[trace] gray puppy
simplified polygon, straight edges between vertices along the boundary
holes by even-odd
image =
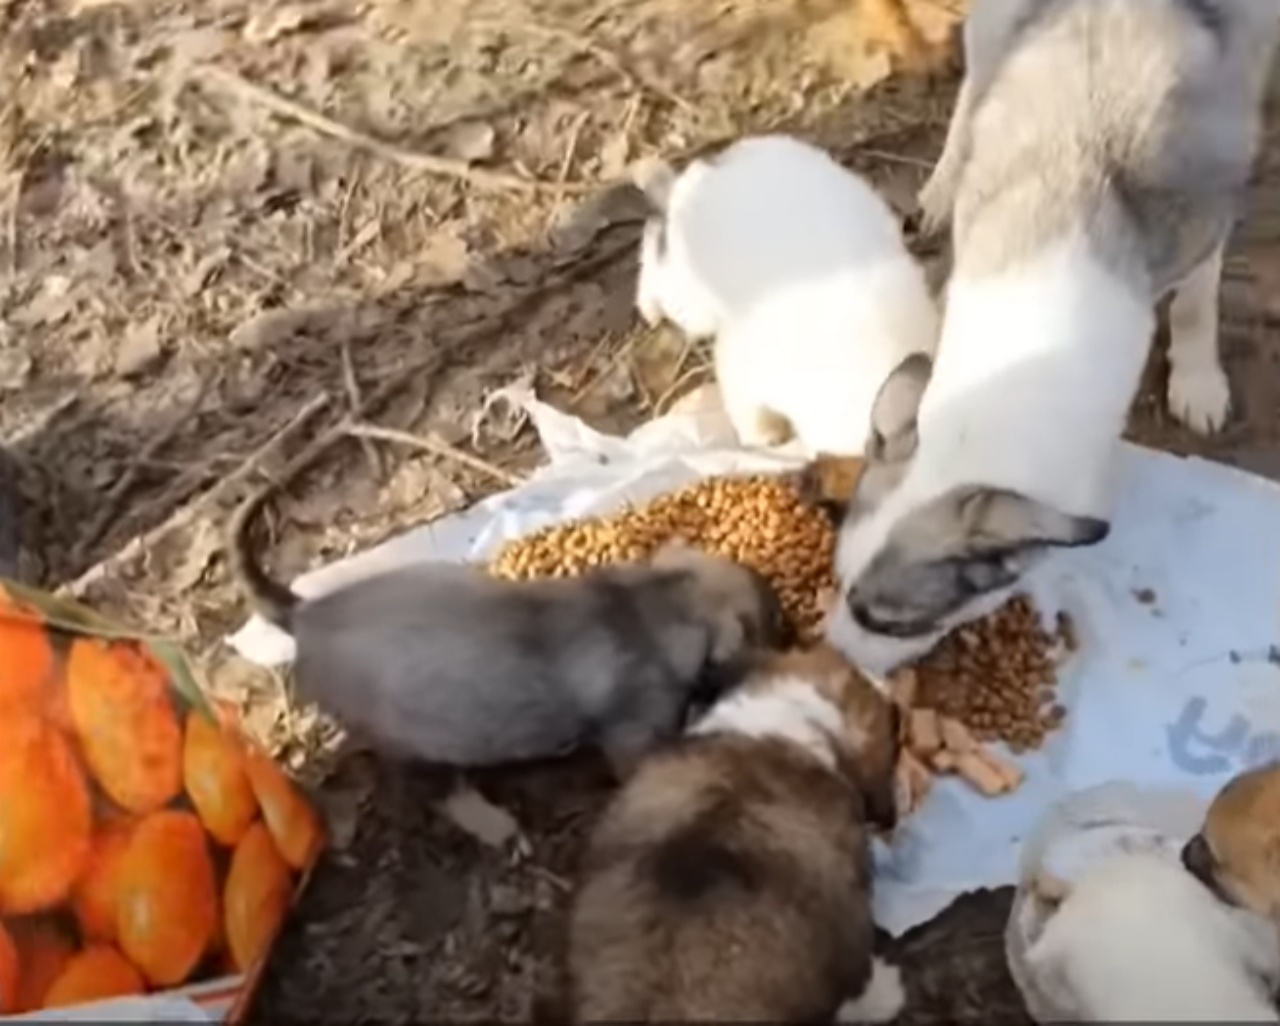
[[[1219,428],[1229,412],[1229,389],[1218,355],[1218,294],[1224,246],[1247,183],[1259,131],[1261,96],[1275,45],[1280,5],[1274,0],[975,0],[965,26],[966,73],[942,155],[920,198],[929,224],[951,223],[955,257],[936,360],[912,356],[890,376],[873,411],[866,469],[841,530],[836,561],[842,596],[828,620],[830,640],[864,668],[879,672],[923,653],[951,628],[984,614],[1005,599],[1032,566],[1053,548],[1093,545],[1108,535],[1119,441],[1154,338],[1157,303],[1171,292],[1169,408],[1194,430]]]
[[[463,564],[425,564],[378,575],[313,599],[303,599],[265,573],[250,550],[247,527],[257,502],[249,501],[232,521],[230,549],[235,572],[260,614],[292,635],[296,642],[295,677],[302,697],[316,701],[386,754],[460,766],[481,766],[557,755],[582,743],[599,744],[620,776],[655,743],[679,731],[691,702],[731,683],[746,668],[754,648],[778,643],[783,633],[782,613],[775,593],[760,575],[735,563],[675,543],[658,553],[649,564],[604,568],[579,578],[510,583]]]

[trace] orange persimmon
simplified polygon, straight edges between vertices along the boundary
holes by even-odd
[[[23,914],[39,911],[63,900],[82,871],[89,850],[91,831],[91,806],[87,785],[68,739],[33,710],[9,709],[0,714],[0,913]]]
[[[163,809],[136,823],[116,871],[118,943],[123,952],[152,985],[167,987],[183,983],[208,949],[218,917],[216,885],[205,832],[194,814]]]
[[[229,948],[238,970],[247,971],[265,951],[284,918],[291,900],[292,882],[290,871],[264,823],[258,821],[253,824],[235,849],[226,881],[223,900],[225,932]]]
[[[81,934],[87,939],[115,942],[117,935],[118,909],[118,882],[119,868],[130,839],[134,822],[122,817],[103,823],[94,835],[87,863],[73,890],[72,903]]]
[[[237,737],[194,709],[186,717],[183,762],[185,790],[206,829],[221,844],[232,847],[242,838],[257,814],[258,804],[246,770],[243,745]]]
[[[17,993],[17,1012],[24,1013],[40,1009],[50,987],[76,952],[72,939],[52,922],[44,919],[23,919],[11,923],[10,930],[17,952],[20,975]]]
[[[0,1014],[6,1015],[19,1011],[20,964],[16,945],[2,924],[0,924]]]
[[[180,793],[182,780],[182,741],[179,723],[174,712],[165,669],[136,644],[83,637],[72,643],[67,663],[67,700],[71,720],[90,772],[106,794],[121,807],[137,814],[159,809]]]
[[[92,944],[71,958],[62,972],[53,982],[46,993],[43,1007],[47,1009],[69,1006],[145,993],[145,983],[137,969],[113,946],[106,944]]]
[[[268,756],[251,746],[246,746],[245,763],[250,782],[262,810],[265,823],[283,858],[292,869],[301,871],[308,867],[323,843],[323,829],[315,812],[293,783]]]
[[[34,705],[42,701],[54,665],[54,652],[45,624],[38,614],[17,603],[0,585],[0,711],[16,705]]]

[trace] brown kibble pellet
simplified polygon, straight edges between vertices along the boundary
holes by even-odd
[[[984,795],[991,797],[997,796],[1008,789],[1005,776],[976,750],[956,757],[956,769],[959,775]]]
[[[577,576],[592,567],[645,560],[663,545],[678,538],[707,552],[731,558],[763,574],[777,592],[783,609],[803,642],[818,639],[836,584],[832,572],[836,533],[828,515],[802,501],[794,483],[783,476],[761,475],[709,478],[610,516],[557,525],[507,543],[489,563],[490,573],[510,579]]]
[[[947,749],[959,755],[967,753],[973,750],[977,747],[975,740],[965,725],[958,720],[950,717],[941,717],[938,722],[943,745]]]
[[[1074,622],[1069,614],[1065,611],[1059,611],[1056,620],[1057,633],[1061,638],[1068,652],[1074,652],[1078,650],[1078,639],[1075,629]]]
[[[916,709],[911,711],[909,733],[909,745],[920,756],[930,756],[943,747],[944,743],[940,721],[935,711],[927,709]]]
[[[957,763],[956,753],[943,749],[934,753],[928,761],[933,770],[940,774],[948,774],[956,771]]]

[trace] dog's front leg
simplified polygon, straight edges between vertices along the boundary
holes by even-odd
[[[1173,416],[1199,434],[1211,434],[1224,426],[1230,411],[1230,391],[1228,379],[1221,363],[1219,348],[1220,287],[1225,247],[1225,239],[1177,288],[1169,306],[1170,366],[1167,394],[1168,407]]]
[[[918,204],[921,214],[921,228],[927,234],[932,234],[942,229],[950,220],[960,176],[969,148],[974,88],[967,73],[958,92],[955,106],[947,129],[942,152],[918,196]]]
[[[663,321],[665,316],[661,298],[661,279],[664,274],[663,259],[663,236],[665,229],[662,219],[658,217],[650,217],[643,227],[640,266],[637,286],[636,305],[643,320],[651,327],[655,327]]]

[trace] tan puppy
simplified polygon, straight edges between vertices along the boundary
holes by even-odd
[[[898,709],[831,648],[773,655],[739,687],[721,700],[679,741],[647,758],[605,812],[588,845],[571,919],[569,953],[571,1015],[576,1022],[728,1020],[783,1023],[830,1021],[835,1014],[867,1022],[886,1022],[901,1008],[903,996],[898,971],[872,958],[873,925],[869,903],[871,861],[866,821],[889,829],[895,824],[894,771],[898,755]]]
[[[1227,903],[1242,907],[1280,923],[1280,763],[1240,773],[1222,789],[1210,805],[1202,830],[1188,841],[1182,852],[1183,862],[1187,869]]]

